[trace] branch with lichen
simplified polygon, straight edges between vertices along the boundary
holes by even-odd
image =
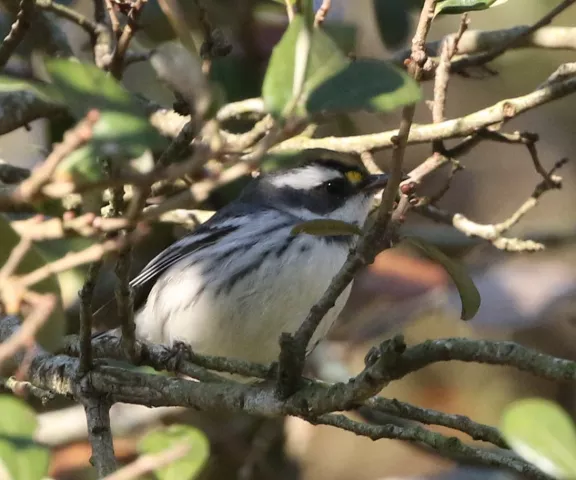
[[[270,375],[269,367],[236,360],[196,355],[188,359],[181,350],[171,350],[165,347],[137,342],[141,364],[186,375],[206,375],[207,380],[199,383],[179,378],[145,374],[100,364],[78,380],[79,363],[75,357],[61,354],[54,356],[41,351],[36,352],[30,363],[28,382],[35,387],[54,394],[85,398],[88,390],[93,395],[100,395],[112,402],[125,402],[153,406],[180,406],[210,411],[242,412],[265,416],[294,415],[312,423],[333,425],[373,439],[388,438],[421,443],[445,455],[458,455],[462,458],[523,473],[530,478],[549,478],[508,451],[479,449],[416,425],[404,427],[371,425],[334,416],[332,412],[357,409],[360,405],[421,423],[442,425],[466,433],[474,438],[490,442],[501,448],[505,446],[497,431],[487,426],[478,424],[465,417],[443,414],[375,396],[387,384],[436,362],[459,361],[508,366],[551,380],[576,382],[576,362],[557,358],[528,349],[512,342],[479,341],[460,338],[432,340],[408,348],[401,337],[396,337],[379,346],[370,356],[365,369],[347,382],[329,385],[309,379],[295,395],[283,400],[275,395],[274,386],[267,383],[247,385],[220,377],[210,381],[209,369],[266,378]],[[119,346],[119,338],[101,337],[93,341],[93,351],[96,358],[113,358],[126,361],[126,357]],[[18,331],[19,321],[13,317],[5,317],[0,324],[0,342]],[[65,351],[72,356],[79,352],[78,338],[69,337]]]

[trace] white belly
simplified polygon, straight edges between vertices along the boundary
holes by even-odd
[[[182,341],[189,344],[199,354],[218,355],[264,363],[276,360],[279,352],[279,337],[282,332],[293,332],[297,330],[313,306],[325,292],[334,276],[345,262],[349,247],[339,244],[327,244],[313,237],[303,235],[296,238],[284,254],[285,262],[281,269],[275,254],[268,255],[259,267],[248,273],[229,290],[217,293],[214,285],[210,284],[202,289],[206,283],[201,263],[183,269],[181,263],[170,269],[152,290],[145,308],[136,316],[137,336],[152,342],[170,345],[175,341]],[[351,288],[347,288],[324,318],[308,348],[313,348],[318,340],[322,339],[341,311],[348,297]],[[225,263],[217,266],[218,271],[208,272],[213,275],[220,275],[231,270]]]

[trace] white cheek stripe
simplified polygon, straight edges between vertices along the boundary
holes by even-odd
[[[307,166],[307,167],[283,174],[276,177],[271,180],[272,184],[277,187],[285,187],[285,186],[301,190],[307,190],[316,187],[329,180],[342,177],[341,173],[320,168],[316,166]]]

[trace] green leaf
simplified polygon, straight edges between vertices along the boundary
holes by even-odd
[[[492,7],[500,5],[506,2],[508,0],[442,0],[436,4],[435,15],[444,14],[459,14],[471,11],[485,10]]]
[[[0,411],[3,413],[0,416],[0,435],[31,437],[36,430],[37,424],[35,412],[22,401],[10,395],[0,395]]]
[[[517,401],[511,404],[504,412],[501,423],[501,430],[505,439],[514,450],[527,461],[533,464],[543,471],[552,476],[561,479],[576,478],[576,431],[569,415],[555,403],[545,399],[537,398],[530,398]]]
[[[373,6],[378,29],[380,37],[384,45],[389,48],[396,48],[404,44],[408,38],[411,30],[411,18],[410,16],[411,4],[405,0],[373,0]]]
[[[325,219],[317,219],[300,223],[293,227],[291,231],[291,235],[297,235],[303,233],[316,236],[339,236],[362,235],[362,230],[356,225],[339,220]]]
[[[0,418],[0,471],[3,466],[13,479],[40,480],[46,476],[49,464],[49,450],[33,441],[33,434],[36,428],[36,420],[33,410],[20,400],[8,395],[0,395],[0,410],[2,414]]]
[[[334,112],[370,111],[381,112],[388,112],[400,107],[418,102],[421,97],[421,91],[419,85],[403,71],[387,62],[377,60],[363,59],[352,63],[324,82],[311,93],[306,104],[307,110],[312,113],[325,111]]]
[[[296,45],[301,29],[305,28],[302,16],[295,16],[279,43],[274,47],[264,80],[262,91],[264,102],[267,110],[276,117],[281,117],[292,99],[294,78]],[[309,93],[323,82],[346,67],[349,62],[331,38],[322,29],[313,29],[312,34],[311,46],[305,78],[300,99],[293,113],[301,118],[307,116],[305,103]]]
[[[410,236],[402,238],[401,242],[423,253],[430,259],[442,265],[453,281],[459,293],[462,303],[461,320],[468,320],[474,317],[480,307],[481,301],[480,295],[475,285],[464,267],[444,254],[441,250],[422,239],[417,237]]]
[[[159,480],[192,480],[198,477],[209,457],[210,451],[210,446],[208,440],[202,431],[187,425],[172,425],[163,429],[150,432],[142,438],[138,445],[138,451],[142,454],[152,454],[164,451],[179,444],[185,443],[190,445],[190,451],[182,458],[154,472]]]
[[[55,295],[57,299],[56,305],[53,311],[44,324],[39,330],[36,336],[37,343],[48,351],[53,352],[61,346],[61,341],[65,333],[65,316],[62,305],[59,282],[55,275],[51,275],[50,277],[34,285],[32,289],[40,293],[51,293]],[[5,216],[0,215],[0,266],[5,264],[11,252],[19,242],[20,238],[17,232],[13,229]],[[47,263],[45,258],[39,249],[33,244],[14,273],[21,274],[28,273],[41,267]]]
[[[407,104],[416,103],[421,97],[419,85],[400,69],[384,61],[370,60],[359,60],[352,63],[346,58],[332,39],[322,29],[314,29],[312,33],[312,41],[307,70],[301,97],[293,113],[299,117],[305,117],[310,114],[326,111],[358,111],[362,110],[386,112]],[[263,84],[263,96],[265,105],[268,111],[277,117],[281,117],[292,99],[293,89],[295,45],[304,20],[296,16],[273,52]]]
[[[90,110],[97,109],[100,113],[100,117],[94,128],[92,139],[81,153],[75,153],[59,165],[58,174],[65,177],[69,175],[78,180],[94,180],[103,176],[99,158],[115,159],[120,167],[130,167],[122,164],[122,160],[140,157],[147,149],[161,149],[165,144],[165,140],[150,124],[143,108],[123,86],[112,77],[91,64],[84,64],[68,59],[45,59],[45,68],[52,81],[52,88],[77,120],[83,119]]]

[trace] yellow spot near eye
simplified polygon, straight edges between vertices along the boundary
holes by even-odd
[[[345,174],[347,178],[351,183],[355,185],[359,183],[363,180],[363,176],[360,172],[352,170],[347,172]]]

